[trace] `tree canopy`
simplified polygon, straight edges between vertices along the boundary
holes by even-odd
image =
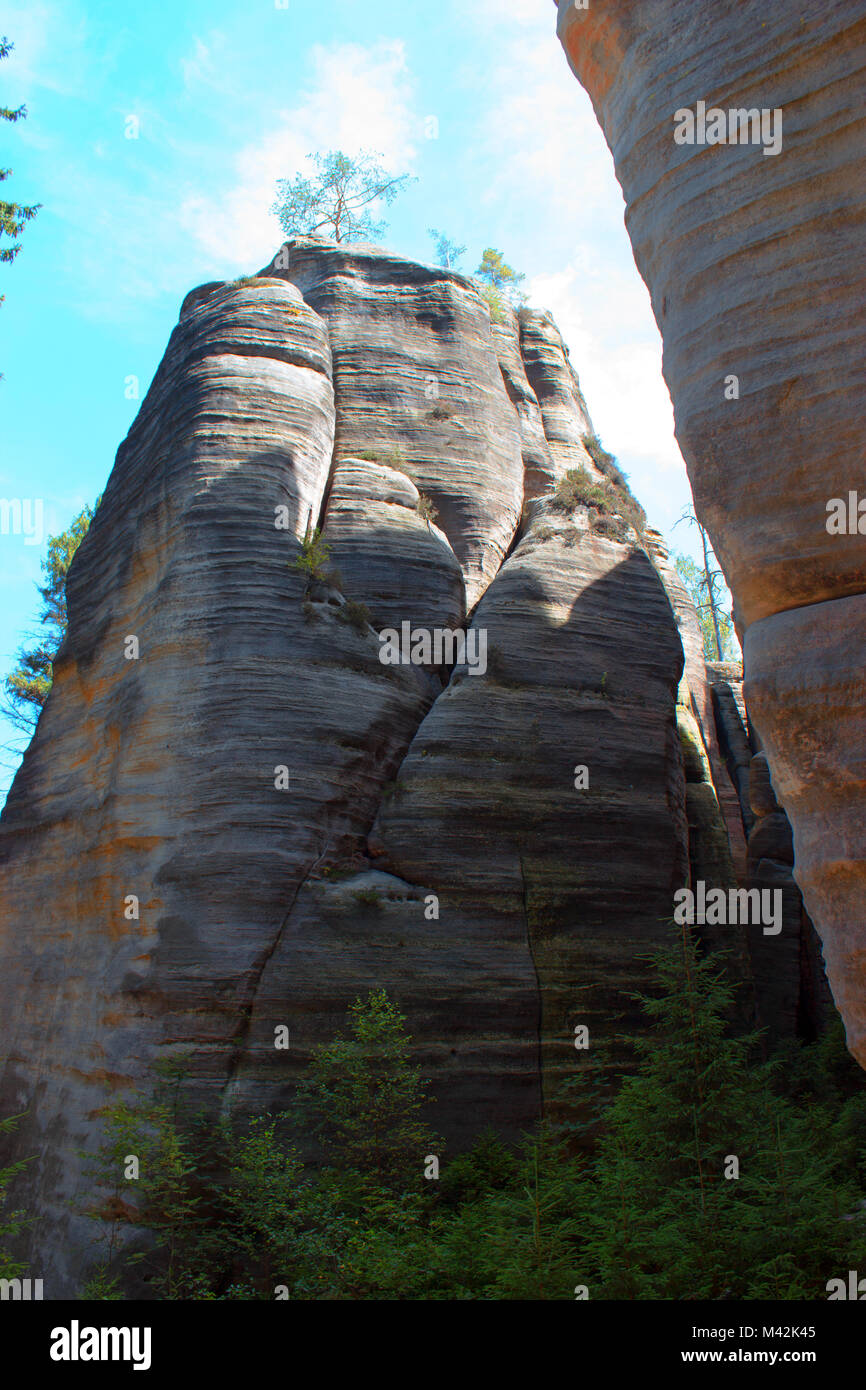
[[[456,268],[458,260],[466,251],[466,246],[452,241],[443,233],[434,228],[428,228],[428,234],[434,241],[436,248],[437,263],[444,268]]]
[[[40,621],[47,630],[33,646],[21,648],[15,669],[5,678],[6,714],[17,727],[26,732],[32,732],[51,687],[53,662],[67,630],[66,576],[73,557],[88,529],[96,508],[86,506],[65,532],[49,538],[47,553],[41,564],[46,583],[37,586],[42,597]]]
[[[19,236],[25,224],[35,216],[40,205],[25,205],[10,201],[0,200],[0,237],[12,238],[14,245],[0,247],[0,262],[8,263],[14,260],[21,248],[20,242],[15,242],[14,238]],[[26,118],[26,107],[22,104],[15,108],[0,106],[0,119],[13,123]],[[15,46],[4,37],[0,41],[0,59],[6,58]],[[6,180],[13,171],[9,168],[0,168],[0,181]],[[0,296],[1,303],[6,296]]]
[[[486,248],[483,253],[481,262],[476,271],[476,276],[483,284],[497,293],[506,297],[513,305],[525,302],[525,296],[519,288],[526,275],[519,273],[504,261],[503,253],[493,248]]]
[[[383,234],[388,223],[372,219],[372,206],[379,201],[389,206],[410,180],[409,174],[393,176],[377,161],[382,157],[364,150],[353,158],[341,151],[309,155],[318,171],[315,177],[306,178],[299,174],[294,180],[278,180],[277,197],[271,209],[278,217],[284,234],[288,237],[327,232],[338,242],[354,242],[376,238]]]

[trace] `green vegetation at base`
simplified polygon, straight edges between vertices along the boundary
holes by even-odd
[[[95,1298],[115,1297],[137,1265],[157,1297],[219,1299],[573,1299],[584,1285],[592,1299],[824,1299],[826,1282],[865,1262],[863,1204],[866,1193],[866,1089],[861,1071],[844,1050],[839,1028],[809,1046],[791,1044],[765,1062],[758,1035],[733,1035],[728,1028],[734,994],[720,957],[702,957],[686,933],[652,958],[651,991],[640,996],[649,1032],[637,1042],[636,1064],[611,1098],[577,1077],[573,1084],[581,1118],[545,1126],[514,1147],[487,1131],[468,1152],[448,1158],[426,1121],[428,1089],[413,1063],[403,1017],[381,989],[353,1003],[346,1032],[318,1051],[289,1116],[268,1114],[236,1127],[186,1115],[178,1071],[162,1074],[153,1101],[114,1106],[107,1114],[107,1139],[97,1162],[105,1256],[85,1294]],[[284,1132],[286,1118],[291,1132],[317,1136],[321,1162],[305,1163]],[[122,1228],[149,1230],[151,1244],[122,1254]],[[140,1179],[124,1181],[123,1164],[132,1153],[140,1157]],[[434,1155],[442,1166],[438,1180],[424,1178]]]
[[[20,1209],[9,1209],[8,1188],[13,1181],[25,1168],[29,1160],[25,1159],[0,1168],[0,1279],[14,1279],[26,1274],[26,1266],[12,1256],[8,1248],[7,1242],[14,1241],[30,1223],[25,1211]],[[23,1115],[14,1115],[0,1121],[0,1140],[14,1132]]]

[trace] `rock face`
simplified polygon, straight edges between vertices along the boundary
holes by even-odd
[[[336,457],[370,451],[383,463],[397,463],[433,503],[465,574],[467,603],[471,608],[498,568],[515,532],[523,500],[523,465],[519,422],[505,390],[490,330],[489,310],[472,283],[450,271],[417,266],[400,258],[360,248],[300,238],[264,272],[287,276],[326,324],[333,357],[334,386],[338,401],[335,445]]]
[[[0,1114],[27,1112],[9,1156],[31,1156],[19,1199],[37,1217],[27,1253],[50,1298],[76,1292],[89,1256],[92,1226],[69,1202],[91,1198],[78,1154],[99,1143],[101,1107],[149,1078],[152,1061],[181,1051],[189,1057],[191,1097],[224,1114],[258,1111],[290,1096],[316,1045],[332,1037],[355,996],[383,985],[406,1013],[419,1060],[434,1082],[436,1127],[457,1147],[488,1123],[513,1136],[560,1100],[562,1082],[584,1063],[573,1030],[584,1023],[597,1040],[637,1027],[633,1001],[646,949],[667,939],[674,890],[698,872],[730,878],[702,665],[693,646],[695,616],[656,538],[642,544],[623,519],[564,502],[553,486],[577,460],[597,476],[581,441],[591,421],[552,320],[527,309],[494,326],[474,286],[457,275],[367,249],[307,239],[288,244],[261,276],[202,287],[187,297],[161,367],[117,460],[97,515],[69,570],[69,634],[57,663],[55,684],[0,821],[0,1004],[3,1020]],[[402,665],[381,661],[381,629],[464,632],[466,649]],[[297,566],[302,540],[319,525],[331,557],[308,575]],[[275,1026],[289,1026],[290,1050],[274,1049]]]
[[[866,763],[862,654],[866,625],[866,546],[856,523],[840,534],[828,533],[828,502],[863,487],[863,362],[866,324],[864,116],[861,77],[866,59],[866,0],[841,0],[817,7],[802,0],[768,6],[763,0],[701,8],[688,0],[610,0],[584,8],[559,0],[558,32],[572,69],[588,91],[610,147],[627,205],[626,224],[664,342],[664,370],[675,407],[677,436],[689,469],[698,515],[707,527],[735,599],[744,638],[747,701],[780,799],[793,826],[794,872],[824,946],[829,978],[855,1056],[866,1066]],[[782,112],[782,150],[769,155],[757,144],[674,143],[675,113],[701,103],[716,109],[766,111],[768,135]]]
[[[822,1031],[833,1011],[818,939],[794,876],[794,853],[790,821],[775,796],[766,753],[754,750],[757,738],[746,711],[742,690],[742,671],[735,663],[708,663],[720,746],[730,772],[730,782],[737,788],[743,827],[748,838],[747,859],[740,881],[749,888],[781,895],[773,904],[781,904],[781,932],[768,937],[752,923],[747,928],[748,953],[756,1006],[756,1020],[772,1042],[792,1035],[811,1041]]]

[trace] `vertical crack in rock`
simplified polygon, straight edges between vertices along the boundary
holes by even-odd
[[[280,944],[298,897],[313,872],[324,860],[331,844],[328,840],[323,849],[311,863],[304,873],[293,893],[291,900],[272,942],[253,967],[251,988],[249,992],[249,1003],[242,1006],[240,1013],[240,1030],[229,1058],[226,1078],[223,1093],[221,1112],[224,1116],[231,1113],[232,1091],[236,1076],[242,1061],[249,1033],[252,1014],[255,1007],[257,994],[265,969]]]

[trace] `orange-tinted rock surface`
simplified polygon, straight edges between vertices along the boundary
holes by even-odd
[[[559,0],[558,31],[570,65],[588,91],[610,147],[626,203],[626,225],[664,342],[664,371],[674,404],[677,434],[690,473],[697,514],[708,529],[730,585],[743,631],[747,704],[769,761],[774,787],[793,825],[795,875],[823,944],[831,986],[855,1055],[866,1066],[866,689],[862,679],[866,607],[866,525],[828,530],[830,500],[866,497],[864,465],[864,340],[866,336],[866,110],[862,99],[866,59],[866,1],[856,0],[815,5],[806,0],[700,5],[691,0],[596,0],[584,8]],[[730,111],[749,111],[749,141],[698,144],[698,102],[726,114],[713,136],[730,132]],[[695,143],[675,143],[677,112],[693,111]]]

